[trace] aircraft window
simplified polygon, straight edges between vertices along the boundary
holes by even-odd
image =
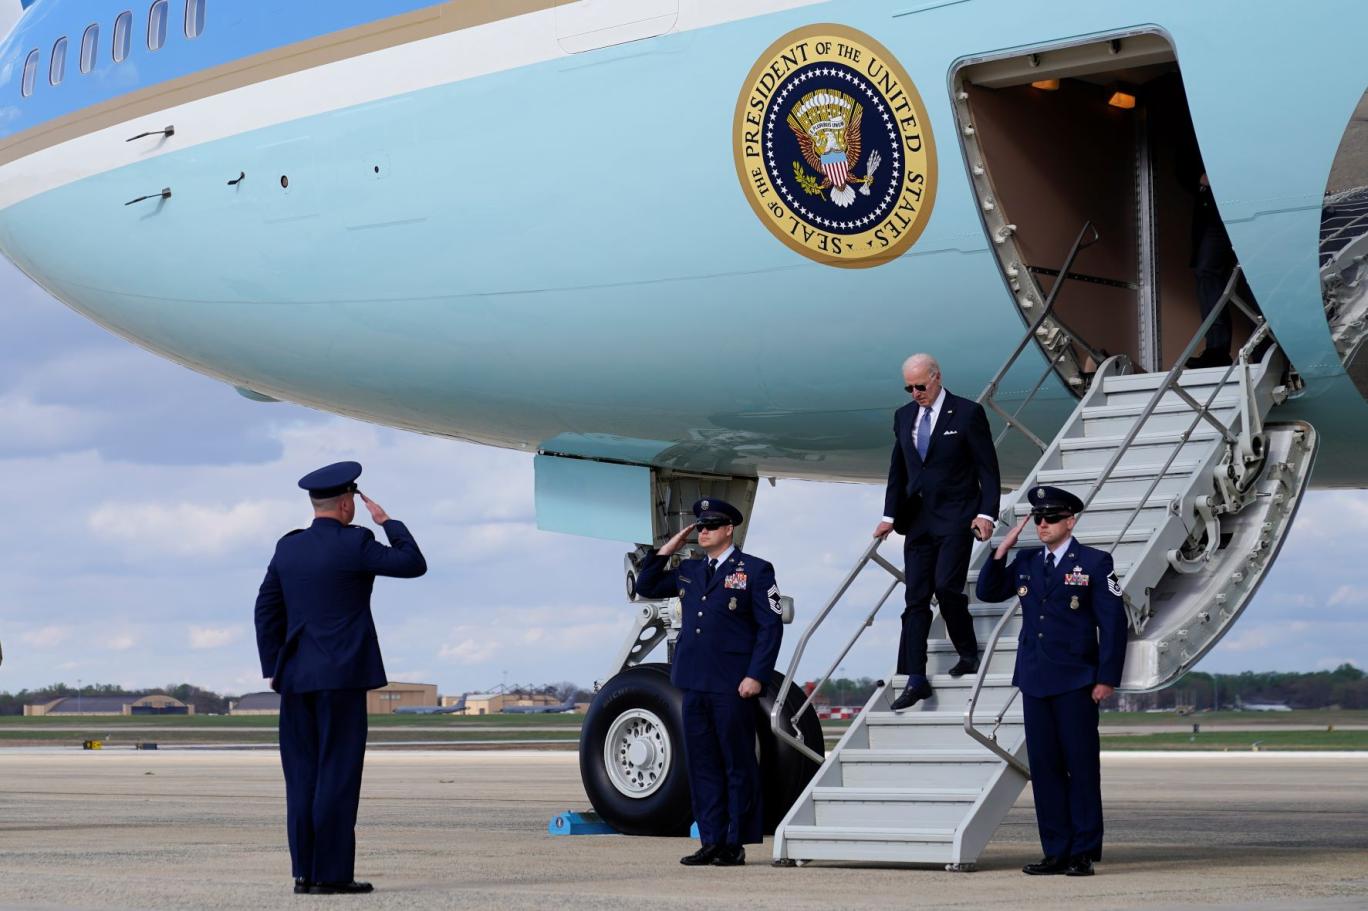
[[[166,40],[169,0],[157,0],[152,5],[149,11],[147,42],[149,50],[156,51],[164,45]]]
[[[132,15],[130,11],[124,11],[115,20],[112,47],[112,55],[115,63],[121,63],[128,57],[131,45],[131,35]]]
[[[39,51],[35,49],[28,56],[25,62],[22,79],[21,91],[23,97],[30,97],[34,91],[39,60]]]
[[[80,58],[80,71],[84,74],[89,73],[94,67],[98,50],[99,28],[98,24],[91,24],[84,32],[82,39]]]
[[[68,39],[64,36],[55,41],[51,54],[49,76],[50,84],[54,86],[60,85],[64,78],[64,74],[68,43]]]
[[[205,22],[205,12],[206,0],[186,0],[185,9],[185,35],[189,38],[195,38],[203,33]]]

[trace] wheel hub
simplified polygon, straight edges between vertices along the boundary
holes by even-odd
[[[670,769],[672,750],[668,731],[659,716],[647,709],[629,709],[613,721],[605,738],[604,761],[611,782],[616,790],[629,797],[640,799],[654,793],[664,781]]]

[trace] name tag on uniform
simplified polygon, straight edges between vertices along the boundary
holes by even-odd
[[[742,572],[738,572],[726,576],[724,580],[724,588],[731,589],[745,589],[747,586],[747,574]]]
[[[1089,583],[1089,575],[1081,572],[1068,573],[1064,577],[1064,584],[1072,586],[1087,586]]]

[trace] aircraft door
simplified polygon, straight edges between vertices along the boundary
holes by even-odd
[[[678,19],[678,0],[572,0],[558,4],[555,9],[555,24],[559,45],[568,53],[578,53],[662,35],[670,31]]]

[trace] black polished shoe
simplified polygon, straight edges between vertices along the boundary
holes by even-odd
[[[933,693],[933,689],[925,677],[910,679],[904,690],[891,705],[892,711],[902,711],[915,705],[918,701],[930,697]]]
[[[742,845],[725,845],[720,847],[712,862],[713,866],[745,866],[745,851]]]
[[[972,660],[961,657],[959,661],[948,671],[949,676],[953,678],[959,678],[967,674],[976,674],[979,669],[979,661],[977,657]]]
[[[313,885],[310,880],[303,878],[295,878],[294,883],[293,890],[295,894],[308,894]]]
[[[680,859],[680,864],[688,866],[695,866],[710,865],[723,849],[718,845],[704,844],[694,853]]]
[[[1093,863],[1090,855],[1086,854],[1072,856],[1069,860],[1067,867],[1064,872],[1066,876],[1090,876],[1094,875]]]
[[[1064,873],[1070,864],[1067,858],[1052,856],[1044,856],[1040,862],[1024,865],[1021,871],[1028,875],[1059,875]]]
[[[343,894],[363,894],[373,892],[373,885],[368,882],[353,881],[344,883],[315,883],[309,890],[309,894],[318,895]]]

